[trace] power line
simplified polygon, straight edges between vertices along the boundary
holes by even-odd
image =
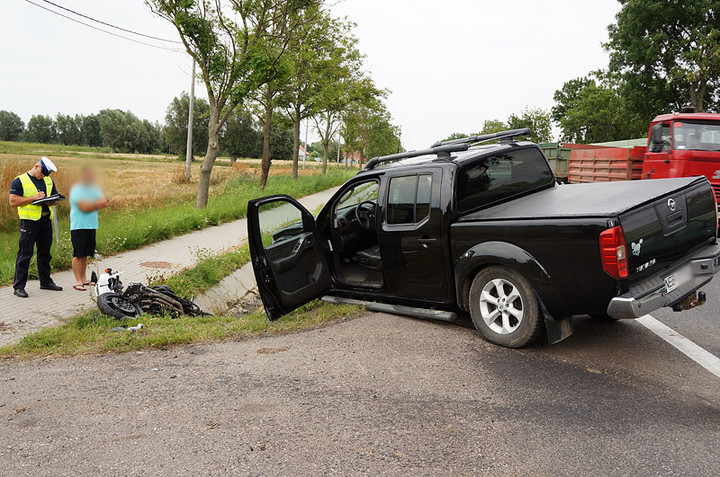
[[[148,38],[165,42],[173,43],[182,44],[182,42],[175,40],[170,40],[145,34],[121,27],[93,18],[89,16],[70,9],[61,5],[59,5],[48,0],[41,0],[58,8],[73,14],[101,24],[106,26],[120,30],[129,33]]]
[[[30,0],[24,0],[28,3],[52,13],[72,21],[88,27],[105,33],[125,40],[159,49],[174,52],[182,52],[182,50],[175,49],[153,44],[145,42],[114,33],[86,23],[36,3]]]

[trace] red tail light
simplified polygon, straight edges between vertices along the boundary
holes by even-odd
[[[603,268],[608,274],[617,279],[628,278],[628,261],[624,233],[621,226],[618,226],[604,231],[600,235],[600,245],[601,257]]]

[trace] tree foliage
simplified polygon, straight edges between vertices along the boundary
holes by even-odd
[[[34,115],[29,119],[24,136],[24,139],[29,142],[44,143],[55,143],[57,140],[57,132],[55,123],[52,117],[43,115]]]
[[[621,95],[617,84],[610,81],[608,76],[598,72],[593,75],[574,79],[565,83],[561,89],[556,91],[554,97],[556,104],[552,109],[552,117],[561,129],[561,140],[579,143],[588,143],[613,141],[642,136],[646,132],[647,124],[643,119],[629,109],[626,100]]]
[[[235,162],[238,157],[253,158],[258,158],[261,154],[259,147],[261,144],[261,137],[255,121],[252,114],[247,110],[243,108],[236,108],[229,117],[226,123],[221,139],[221,146],[222,150],[230,155],[231,162]]]
[[[552,122],[550,113],[539,108],[533,108],[525,107],[519,115],[511,114],[507,121],[507,126],[509,129],[530,128],[532,133],[527,140],[538,143],[544,143],[552,141]]]
[[[152,130],[157,127],[148,121],[144,122],[137,118],[132,112],[115,109],[106,109],[100,111],[98,115],[100,130],[100,134],[103,144],[119,152],[142,153],[154,152],[153,146],[157,143],[159,136],[157,132]]]
[[[0,141],[19,141],[25,128],[25,125],[20,116],[10,111],[0,110]]]
[[[189,96],[185,91],[179,97],[175,97],[167,107],[163,135],[170,152],[177,154],[181,157],[185,158],[188,128]],[[210,106],[204,98],[195,98],[193,110],[193,155],[200,155],[208,148],[208,127]]]
[[[264,84],[272,79],[275,66],[285,52],[292,32],[299,26],[300,14],[304,10],[317,7],[321,0],[146,0],[154,12],[175,26],[186,49],[196,62],[200,70],[200,76],[206,89],[210,107],[208,127],[208,147],[200,170],[196,206],[201,209],[207,205],[211,172],[219,151],[219,141],[222,128],[233,110]]]
[[[691,0],[679,1],[657,0],[619,0],[622,7],[616,18],[616,23],[609,26],[610,41],[604,46],[610,51],[610,70],[619,74],[622,79],[622,95],[629,101],[631,109],[644,117],[646,122],[659,113],[668,112],[690,102],[699,111],[717,108],[720,101],[720,13],[716,0]]]

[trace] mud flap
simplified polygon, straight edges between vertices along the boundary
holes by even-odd
[[[539,304],[544,318],[547,339],[549,344],[555,344],[567,338],[573,334],[573,326],[572,317],[567,317],[560,319],[554,318],[549,312],[540,298],[538,297]]]

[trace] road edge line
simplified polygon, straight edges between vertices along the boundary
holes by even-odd
[[[637,319],[637,321],[688,357],[716,376],[720,378],[720,359],[692,341],[666,325],[662,323],[650,315],[646,315]]]

